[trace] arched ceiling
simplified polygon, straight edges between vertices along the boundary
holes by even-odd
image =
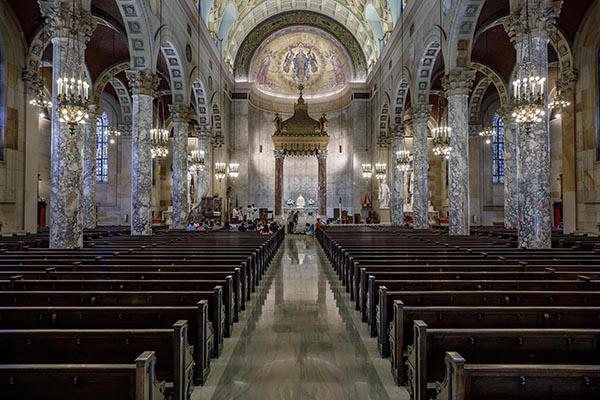
[[[271,17],[282,12],[298,10],[307,10],[325,15],[345,26],[352,32],[356,40],[363,49],[364,57],[369,65],[379,57],[379,40],[385,41],[393,29],[394,21],[392,11],[399,0],[241,0],[214,0],[207,19],[208,28],[214,38],[219,35],[223,45],[223,56],[226,61],[233,63],[240,47],[245,38],[262,22]],[[373,10],[375,11],[378,21],[374,19]]]

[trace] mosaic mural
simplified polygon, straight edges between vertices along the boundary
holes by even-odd
[[[352,71],[350,58],[345,49],[333,36],[317,28],[304,26],[296,26],[283,29],[271,35],[263,41],[255,53],[250,67],[250,80],[256,84],[258,89],[266,93],[281,96],[297,97],[297,88],[299,84],[303,84],[305,88],[305,98],[333,94],[344,88],[346,84],[352,80]]]

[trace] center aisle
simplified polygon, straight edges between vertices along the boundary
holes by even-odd
[[[213,399],[295,399],[408,399],[406,391],[395,386],[392,380],[389,361],[379,358],[376,347],[376,341],[368,336],[366,327],[360,324],[357,313],[351,309],[348,297],[315,239],[310,237],[292,235],[287,237],[247,309],[243,312],[225,349],[229,349],[219,358],[211,362],[211,372],[205,386],[195,390],[192,398],[196,400]]]

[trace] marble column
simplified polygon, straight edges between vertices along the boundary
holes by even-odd
[[[391,168],[392,178],[391,216],[391,221],[393,225],[400,226],[404,224],[404,213],[403,209],[404,203],[404,172],[397,168],[397,152],[404,149],[404,137],[402,132],[402,136],[398,135],[392,139],[392,164]]]
[[[518,128],[511,112],[507,109],[501,109],[497,112],[502,117],[504,125],[504,227],[508,229],[517,229],[518,225],[518,187],[517,164],[517,144]]]
[[[566,233],[573,233],[577,228],[577,200],[576,195],[577,171],[576,166],[577,162],[576,151],[575,92],[575,85],[578,79],[577,72],[573,70],[568,70],[563,72],[557,81],[557,88],[560,88],[564,100],[570,101],[569,105],[564,107],[561,111],[562,160],[562,192],[563,222],[563,231]]]
[[[284,165],[284,159],[285,155],[283,150],[274,150],[275,164],[275,182],[274,217],[282,216],[283,185]]]
[[[84,156],[83,181],[83,220],[85,229],[95,229],[97,225],[96,200],[96,180],[97,176],[96,172],[97,154],[96,143],[97,111],[95,105],[89,105],[89,118],[87,122],[84,126],[84,148],[83,152]]]
[[[415,229],[428,229],[429,225],[428,202],[429,198],[428,179],[428,172],[429,168],[428,159],[428,145],[427,141],[428,131],[427,123],[431,114],[432,106],[428,104],[418,104],[412,107],[413,135],[413,164],[414,172],[413,195],[413,217],[414,221],[413,225]]]
[[[127,75],[132,91],[133,114],[132,123],[132,164],[131,169],[132,173],[131,184],[131,235],[152,235],[151,218],[152,169],[151,144],[151,137],[150,132],[152,128],[153,114],[153,100],[159,81],[158,76],[149,70],[134,70],[128,71]]]
[[[172,229],[184,229],[187,225],[188,213],[189,213],[187,176],[188,156],[187,148],[188,144],[188,127],[190,111],[189,106],[181,104],[169,105],[173,124],[173,159],[172,163],[173,167],[173,202]]]
[[[316,155],[318,160],[318,215],[323,218],[327,218],[327,150],[318,150]]]
[[[83,135],[82,125],[69,125],[59,120],[59,114],[56,107],[52,107],[51,168],[50,221],[49,247],[55,249],[81,248],[83,244]],[[66,63],[85,66],[85,49],[96,24],[90,12],[83,9],[78,2],[76,8],[74,17],[71,3],[42,3],[41,8],[42,14],[46,17],[52,34],[53,53],[52,78],[52,102],[56,105],[58,92],[56,81],[66,73]],[[74,38],[70,33],[74,18],[78,29]],[[74,45],[78,50],[67,50],[69,45]]]
[[[449,235],[470,235],[470,208],[469,185],[469,138],[468,95],[472,82],[475,77],[475,71],[471,70],[457,69],[449,72],[443,79],[443,85],[448,97],[448,125],[451,129],[450,140],[452,150],[448,164],[449,172]]]
[[[518,206],[518,226],[519,246],[523,248],[542,249],[551,247],[551,215],[550,192],[550,145],[549,114],[547,111],[540,123],[524,124],[519,124],[517,142]],[[546,100],[548,93],[547,87],[548,77],[548,30],[555,29],[554,22],[560,12],[561,2],[552,2],[538,1],[529,7],[529,24],[523,24],[524,16],[522,7],[514,12],[505,20],[504,26],[517,51],[517,61],[522,59],[533,64],[537,75],[546,79]],[[530,35],[526,30],[525,25],[532,27]]]
[[[197,140],[197,149],[204,152],[204,158],[205,162],[204,166],[204,170],[197,172],[197,202],[200,203],[203,197],[208,196],[210,192],[211,164],[212,165],[210,158],[210,147],[211,143],[209,134],[205,132],[199,132]]]

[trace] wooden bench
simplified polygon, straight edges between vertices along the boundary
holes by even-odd
[[[20,364],[0,365],[0,392],[4,400],[62,400],[66,399],[85,400],[166,400],[164,383],[159,383],[156,378],[155,371],[156,358],[153,351],[146,351],[137,358],[134,363],[128,364]]]
[[[441,329],[429,328],[424,321],[414,321],[414,343],[408,347],[407,366],[407,388],[413,400],[427,400],[431,398],[433,384],[444,379],[445,372],[444,357],[447,351],[457,351],[472,363],[481,364],[559,364],[567,362],[571,364],[594,365],[599,364],[598,353],[600,349],[600,330],[596,329]]]
[[[188,322],[183,320],[175,323],[172,329],[128,329],[60,330],[0,330],[0,364],[125,364],[147,349],[152,349],[158,360],[155,366],[157,379],[167,381],[165,394],[175,400],[188,400],[193,389],[194,357],[194,348],[188,344]]]
[[[505,364],[469,364],[457,352],[448,352],[446,356],[447,373],[444,381],[438,390],[439,394],[434,399],[439,400],[473,400],[477,399],[496,400],[509,398],[513,400],[524,400],[547,399],[566,400],[570,399],[585,400],[594,400],[600,397],[600,365],[571,365],[567,364],[551,365],[544,365],[530,364],[525,365]]]

